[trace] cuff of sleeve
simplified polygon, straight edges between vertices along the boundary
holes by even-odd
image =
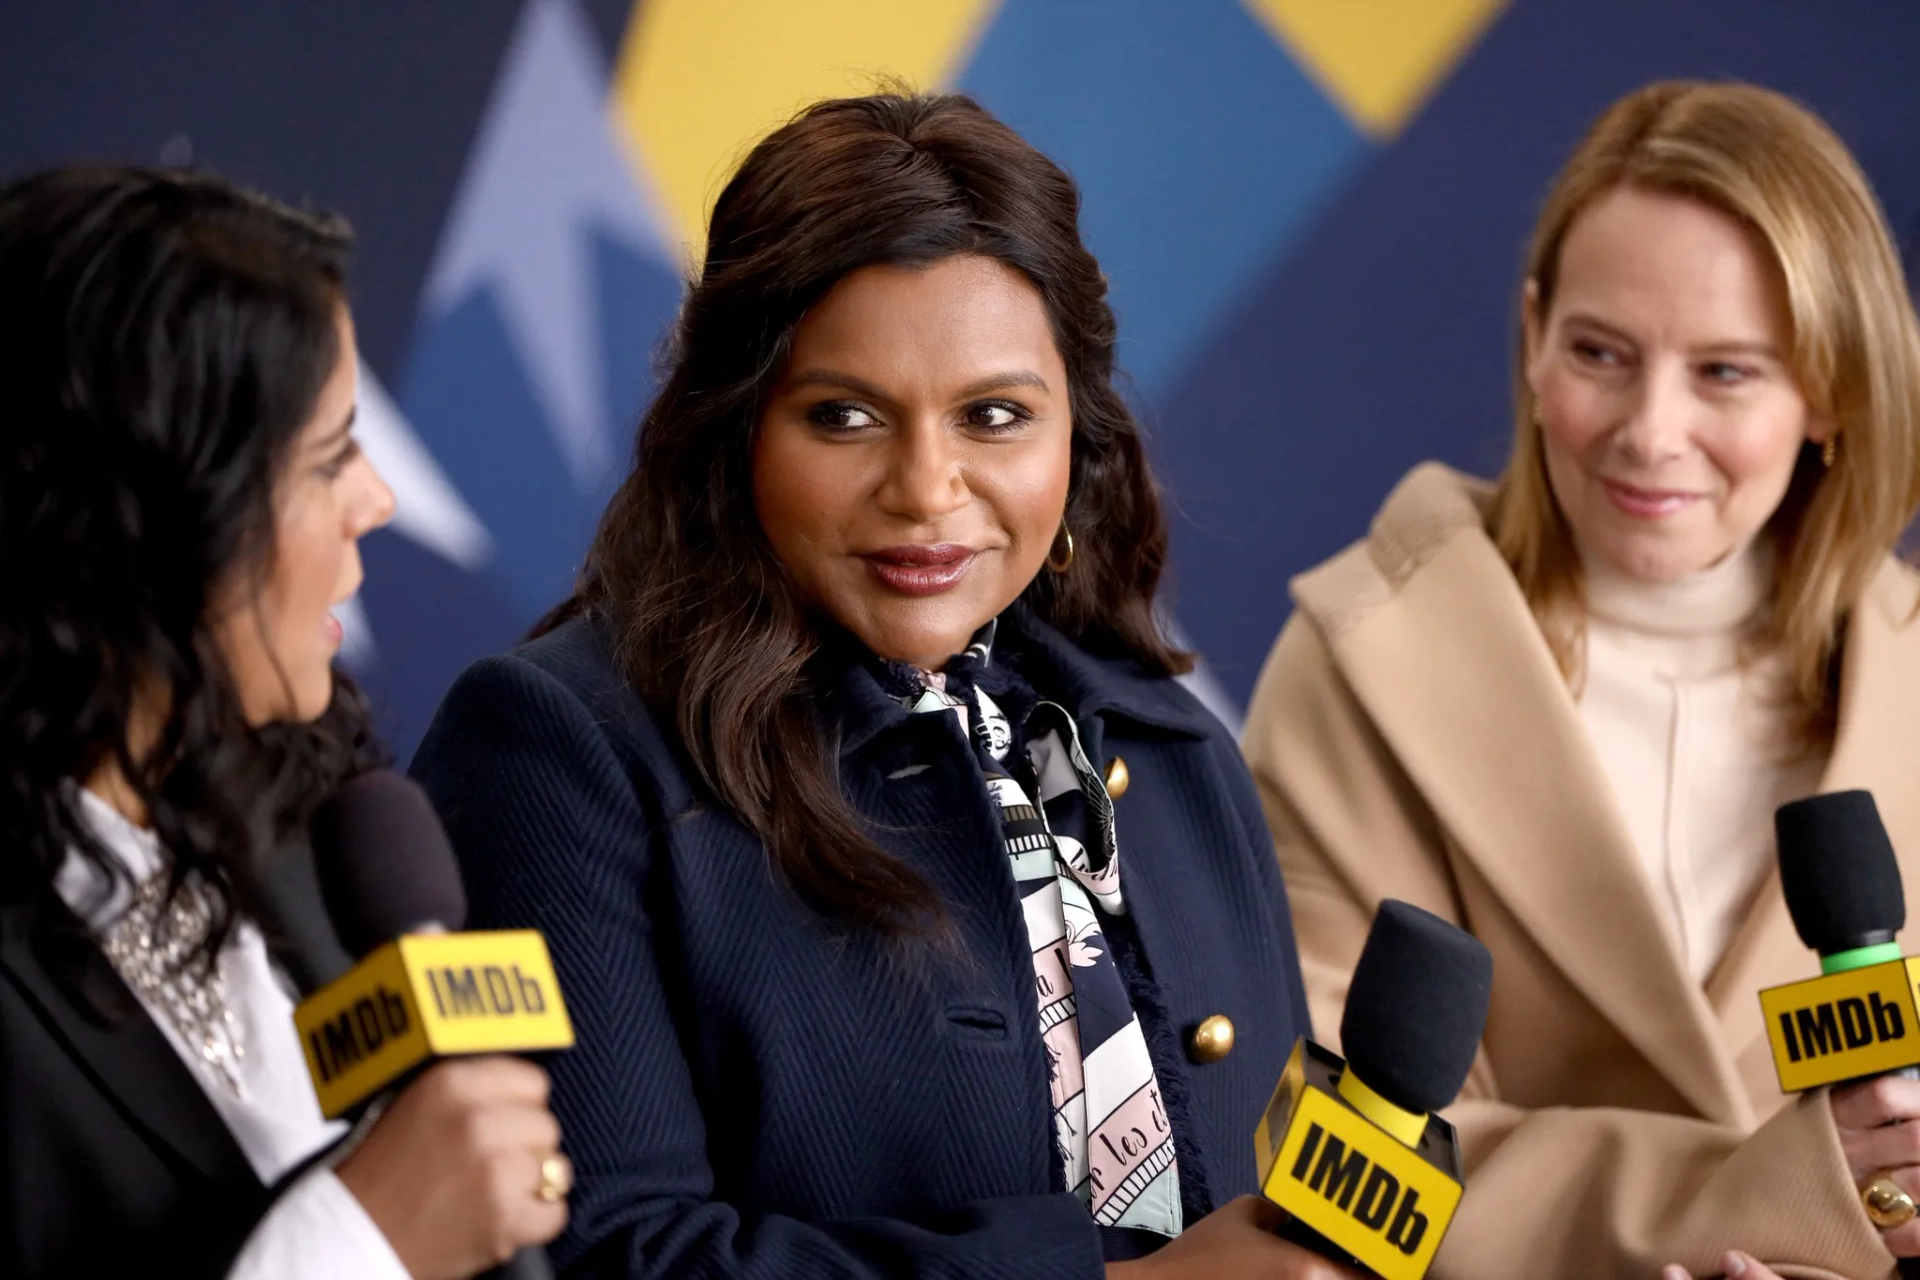
[[[1806,1093],[1778,1112],[1743,1143],[1752,1168],[1770,1170],[1776,1184],[1764,1198],[1786,1210],[1763,1222],[1749,1216],[1759,1235],[1773,1238],[1734,1243],[1768,1264],[1798,1264],[1825,1267],[1847,1276],[1885,1276],[1895,1264],[1866,1215],[1843,1153],[1825,1088]]]
[[[1467,1156],[1467,1193],[1436,1260],[1435,1275],[1473,1278],[1603,1274],[1654,1274],[1663,1263],[1678,1263],[1694,1275],[1715,1275],[1725,1250],[1740,1248],[1783,1274],[1885,1278],[1895,1264],[1864,1212],[1846,1164],[1824,1089],[1793,1099],[1751,1133],[1680,1116],[1605,1108],[1553,1108],[1525,1113],[1499,1103],[1462,1102],[1447,1112],[1459,1128]]]
[[[349,1275],[365,1280],[412,1280],[409,1272],[358,1200],[328,1167],[315,1167],[289,1188],[255,1229],[229,1275],[229,1280],[316,1280]]]

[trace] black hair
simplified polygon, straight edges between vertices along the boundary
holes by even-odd
[[[1154,603],[1166,558],[1166,523],[1137,425],[1113,383],[1116,329],[1105,278],[1078,233],[1079,193],[1067,173],[966,96],[885,93],[819,102],[756,146],[720,195],[711,219],[704,269],[683,302],[665,385],[641,422],[635,467],[605,513],[577,596],[548,622],[587,608],[613,623],[622,673],[678,733],[707,787],[764,842],[788,883],[825,915],[887,934],[914,933],[942,912],[921,875],[880,848],[842,796],[831,747],[813,714],[811,665],[822,649],[822,631],[770,549],[755,514],[749,457],[761,405],[783,370],[795,325],[844,276],[869,264],[920,266],[965,253],[990,257],[1021,273],[1039,292],[1067,373],[1073,417],[1067,527],[1116,533],[1082,538],[1070,574],[1040,573],[1021,600],[1077,644],[1161,675],[1189,670],[1192,662],[1160,633]]]
[[[256,884],[262,857],[303,822],[310,804],[373,753],[365,705],[349,681],[337,677],[333,703],[317,723],[250,726],[208,615],[217,594],[258,583],[272,563],[275,483],[341,354],[338,327],[351,232],[340,218],[301,212],[207,174],[104,167],[48,170],[0,186],[0,683],[0,901],[54,901],[56,872],[74,849],[114,883],[123,873],[79,815],[77,786],[116,766],[169,857],[174,892],[191,874],[209,894],[215,922],[200,954],[213,955]]]

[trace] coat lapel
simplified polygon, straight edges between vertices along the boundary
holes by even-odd
[[[0,908],[0,967],[32,1004],[75,1061],[78,1071],[91,1079],[154,1144],[220,1186],[257,1184],[256,1175],[209,1099],[159,1029],[138,1007],[103,955],[76,935],[70,942],[82,950],[78,980],[57,978],[43,963],[36,943],[35,910],[23,904]],[[112,1019],[88,1007],[87,990],[127,1004],[129,1015]]]
[[[1549,958],[1703,1116],[1732,1123],[1750,1121],[1751,1111],[1730,1061],[1718,1043],[1713,1012],[1685,967],[1659,916],[1606,777],[1578,718],[1573,698],[1462,480],[1439,467],[1416,471],[1383,512],[1360,562],[1345,556],[1295,581],[1295,598],[1321,625],[1337,666],[1442,825]]]

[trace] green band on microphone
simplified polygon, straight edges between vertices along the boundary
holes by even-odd
[[[1898,942],[1887,942],[1821,956],[1822,973],[1828,975],[1898,960],[1903,957]]]

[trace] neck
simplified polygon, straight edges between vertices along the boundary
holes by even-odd
[[[1660,635],[1689,636],[1737,632],[1743,628],[1763,606],[1773,583],[1773,556],[1765,538],[1755,538],[1705,570],[1673,580],[1653,582],[1632,578],[1582,550],[1588,612],[1593,619],[1631,630]]]
[[[148,810],[116,761],[109,759],[83,783],[84,789],[105,803],[135,826],[143,828],[148,825]]]
[[[143,828],[149,825],[149,812],[139,793],[125,773],[118,758],[110,754],[82,784],[86,790],[107,804],[134,826]],[[153,699],[138,700],[128,723],[127,736],[128,758],[136,762],[144,760],[151,752],[159,737],[161,719],[155,709]]]

